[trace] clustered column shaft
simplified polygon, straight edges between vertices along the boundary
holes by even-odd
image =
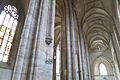
[[[21,34],[21,39],[17,56],[13,73],[12,80],[46,80],[52,80],[52,62],[49,63],[51,64],[46,63],[46,60],[48,60],[48,61],[53,59],[53,55],[54,37],[54,27],[55,9],[55,0],[30,0],[29,7],[26,19],[24,26],[22,36]],[[46,35],[46,31],[47,31],[52,34],[50,34],[50,38],[52,39],[51,44],[46,44],[45,40],[48,35]]]

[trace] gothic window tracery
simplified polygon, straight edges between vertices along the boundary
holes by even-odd
[[[18,21],[18,13],[17,15],[18,12],[15,6],[9,5],[5,5],[0,14],[0,61],[3,62],[7,62],[11,48],[12,44],[16,29]]]

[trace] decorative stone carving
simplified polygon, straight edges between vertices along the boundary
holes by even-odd
[[[49,36],[50,37],[46,37],[45,41],[47,45],[50,45],[51,44],[53,39]]]
[[[47,59],[46,62],[45,60],[46,64],[52,64],[53,63],[53,59],[49,59],[51,58]]]

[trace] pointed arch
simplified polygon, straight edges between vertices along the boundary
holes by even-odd
[[[13,41],[17,26],[18,22],[18,16],[19,18],[18,13],[18,11],[16,7],[12,5],[5,5],[0,14],[0,61],[5,62],[7,62],[9,55],[12,45]]]
[[[111,62],[109,58],[109,61],[106,57],[102,56],[100,56],[97,58],[96,59],[94,62],[94,75],[100,75],[100,68],[99,70],[101,62],[103,65],[104,63],[104,65],[106,68],[108,74],[106,75],[113,75],[113,65],[111,63],[113,62]]]

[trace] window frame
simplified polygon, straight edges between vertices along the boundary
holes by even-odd
[[[2,23],[1,21],[0,25],[1,23],[0,27],[1,25],[0,30],[1,34],[0,34],[2,38],[1,41],[1,48],[0,47],[1,51],[1,55],[0,53],[1,57],[0,61],[4,63],[8,62],[8,59],[11,48],[13,44],[13,40],[16,32],[16,30],[18,23],[18,19],[19,17],[17,13],[17,8],[15,6],[11,5],[4,5],[4,6],[0,13],[1,15],[0,16],[4,18],[3,19],[1,18]],[[2,47],[4,49],[1,49]],[[5,44],[3,43],[6,42]]]
[[[16,6],[16,3],[13,3],[8,1],[8,3],[7,1],[4,5],[3,3],[1,7],[0,5],[0,14],[6,4],[7,5],[15,6],[18,11],[18,15],[19,17],[17,26],[16,30],[12,44],[8,59],[9,60],[5,63],[0,61],[0,68],[11,69],[13,69],[15,64],[15,62],[17,55],[18,50],[20,42],[20,40],[23,29],[25,18],[25,14],[22,8],[20,7],[22,6],[17,4]]]

